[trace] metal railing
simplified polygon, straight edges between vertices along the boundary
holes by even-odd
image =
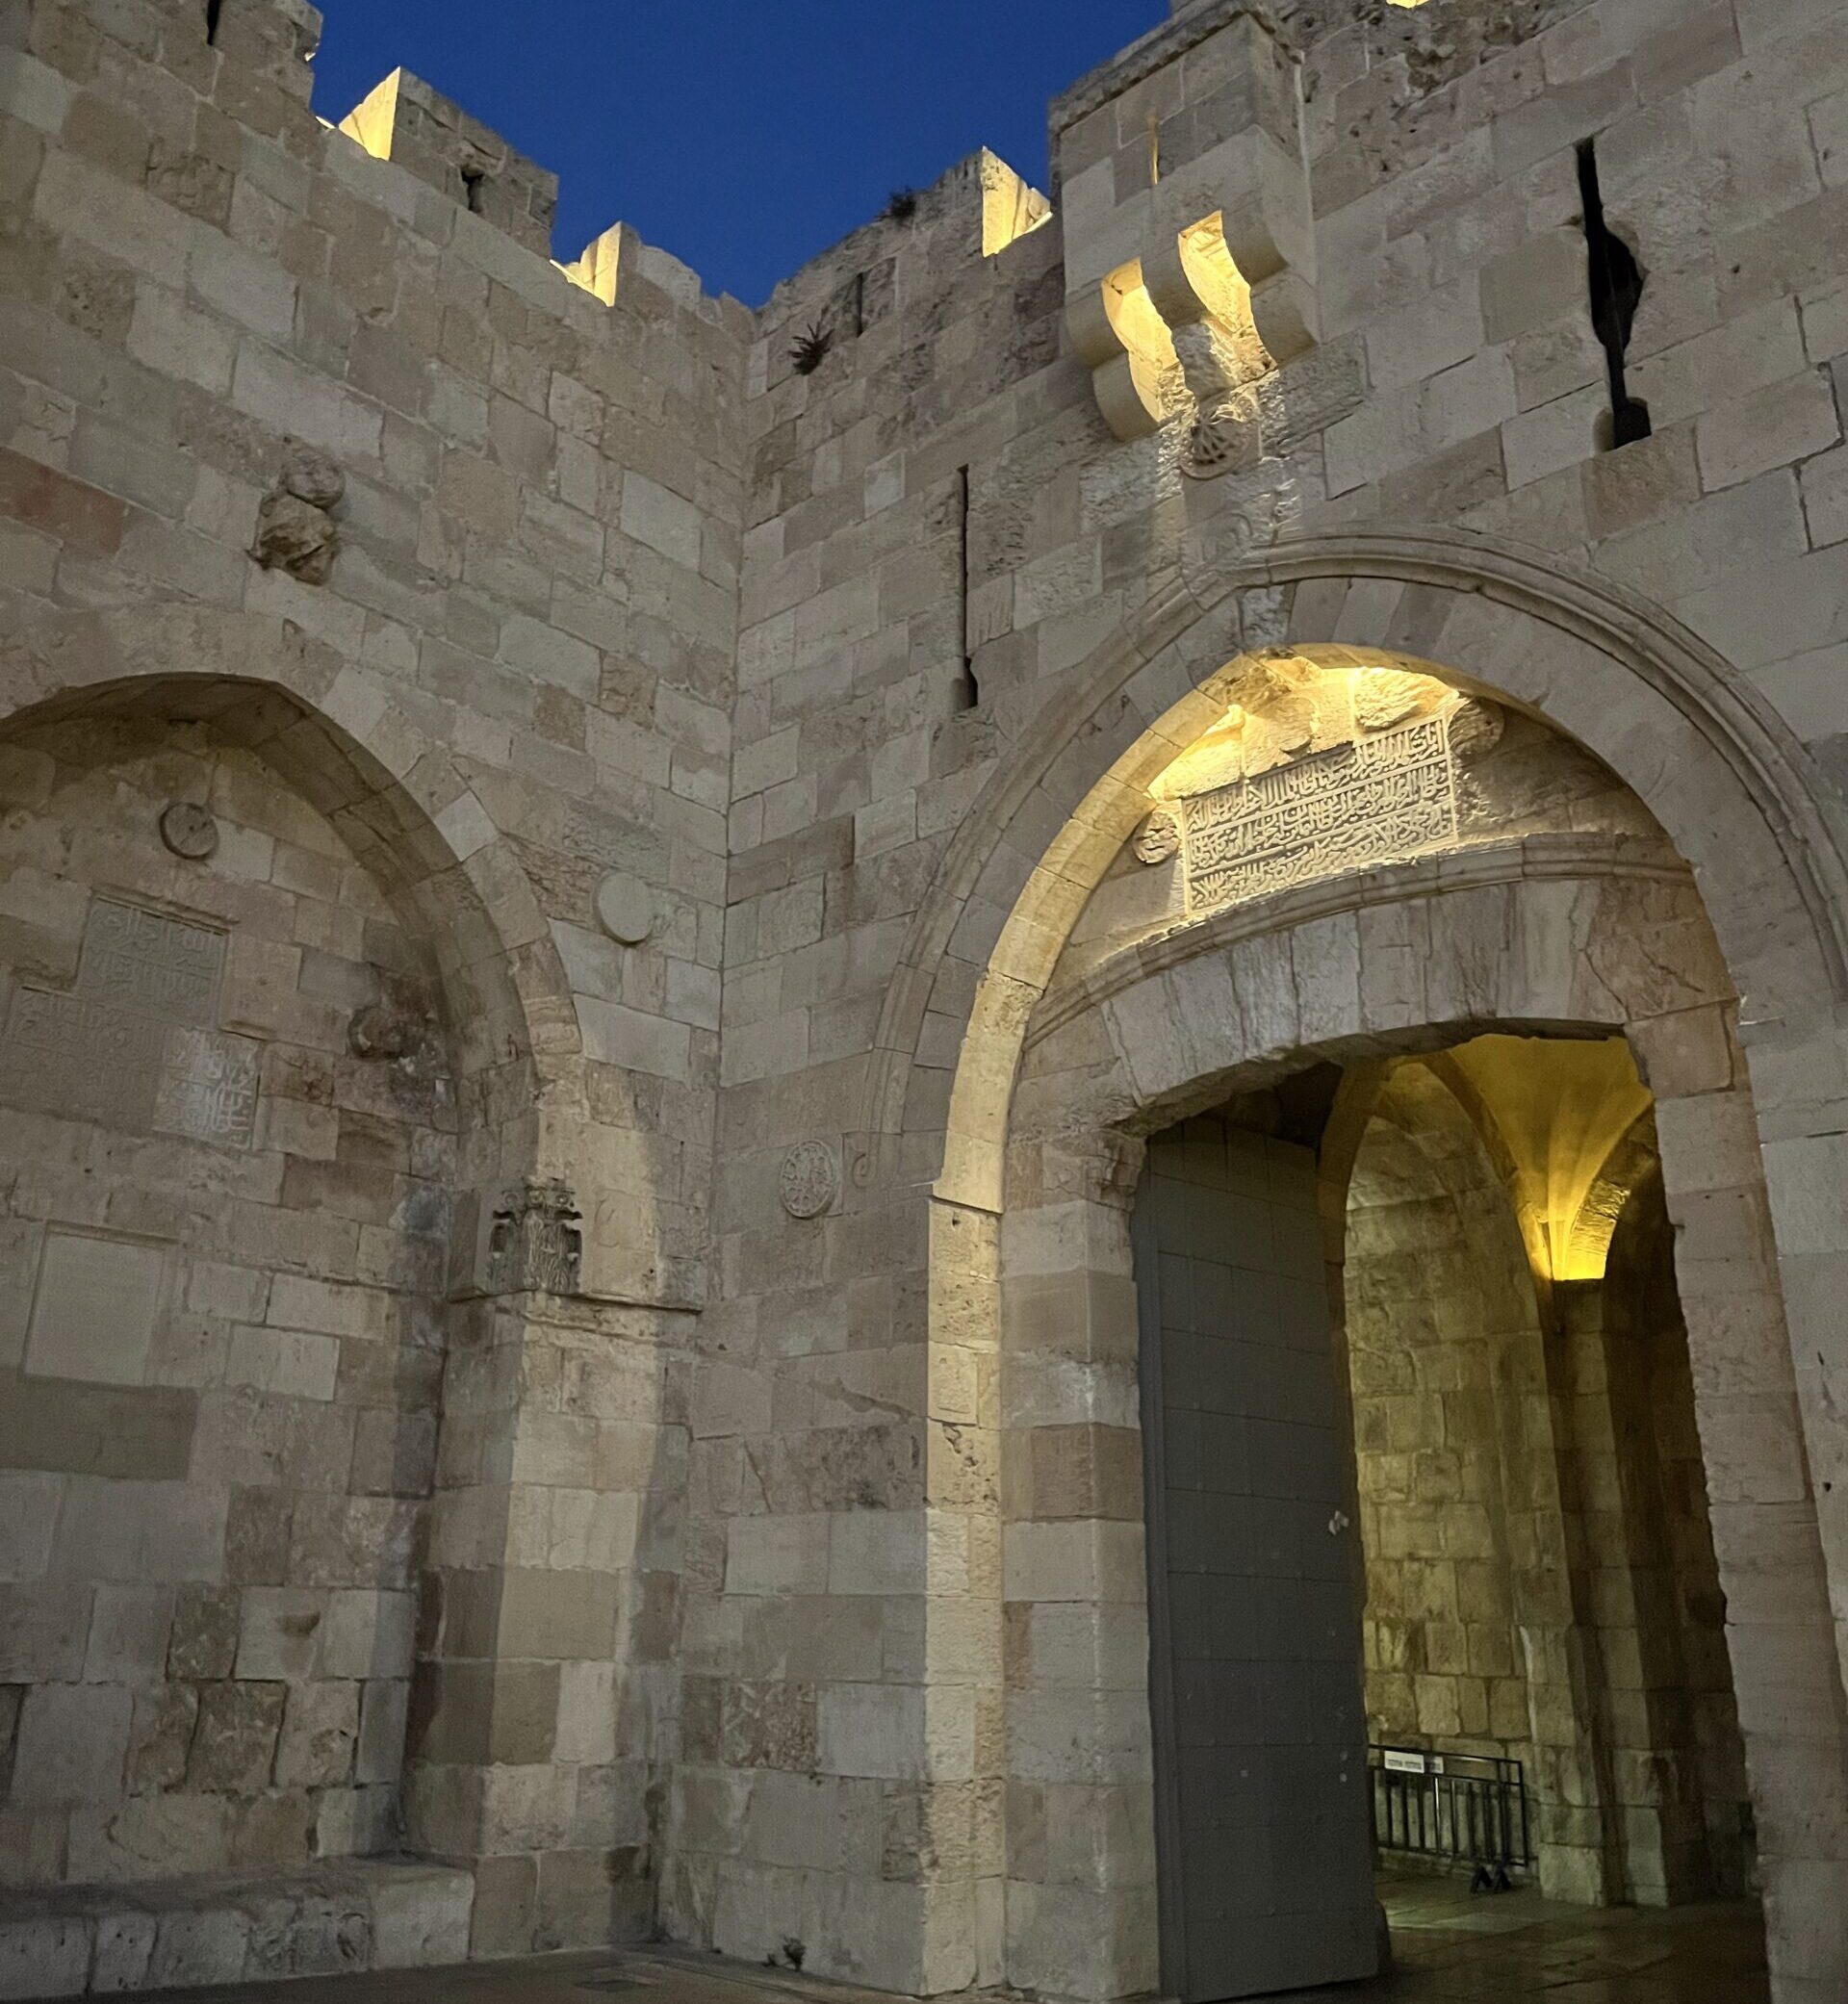
[[[1515,1760],[1376,1745],[1370,1747],[1371,1793],[1374,1843],[1381,1852],[1434,1861],[1450,1867],[1471,1869],[1476,1889],[1507,1889],[1511,1874],[1532,1864],[1527,1799],[1522,1763]]]

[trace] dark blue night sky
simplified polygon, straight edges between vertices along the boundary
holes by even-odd
[[[608,223],[622,219],[699,270],[706,284],[758,305],[777,281],[878,211],[894,187],[926,184],[983,143],[1044,187],[1046,100],[1166,16],[1165,0],[682,0],[652,5],[602,0],[320,0],[326,18],[314,108],[335,120],[398,64],[419,74],[561,177],[555,254],[569,258]]]

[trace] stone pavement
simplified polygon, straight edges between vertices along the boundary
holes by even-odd
[[[1381,1884],[1394,1931],[1396,1969],[1374,1983],[1293,1994],[1294,2004],[1461,2004],[1461,2000],[1545,1998],[1548,2004],[1762,2004],[1767,1997],[1761,1921],[1755,1906],[1732,1904],[1660,1910],[1591,1910],[1550,1903],[1529,1892],[1473,1900],[1457,1881],[1405,1877]],[[594,2004],[613,1998],[631,2004],[872,2004],[880,1993],[669,1947],[651,1947],[522,1959],[469,1966],[160,1993],[192,2004]]]

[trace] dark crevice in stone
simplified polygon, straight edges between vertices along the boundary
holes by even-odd
[[[1630,246],[1609,227],[1604,210],[1594,141],[1588,139],[1578,146],[1578,168],[1583,210],[1583,227],[1588,249],[1590,299],[1593,327],[1605,352],[1611,403],[1606,450],[1648,438],[1653,430],[1647,404],[1630,395],[1626,383],[1627,350],[1647,276]]]

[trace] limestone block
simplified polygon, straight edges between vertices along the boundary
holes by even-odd
[[[134,1707],[130,1692],[116,1685],[38,1684],[28,1691],[21,1709],[11,1794],[15,1802],[26,1808],[50,1808],[64,1803],[113,1801],[121,1786]]]
[[[0,1996],[14,1999],[82,1995],[86,1990],[91,1948],[91,1928],[85,1920],[48,1915],[40,1918],[12,1920],[0,1925]]]
[[[126,1912],[97,1917],[90,1988],[95,1993],[114,1993],[145,1988],[159,1923],[152,1914]]]
[[[188,1780],[197,1789],[250,1794],[267,1786],[270,1780],[287,1692],[282,1684],[228,1682],[205,1685],[200,1692],[199,1718],[188,1768]]]
[[[891,1780],[923,1779],[927,1772],[925,1695],[921,1689],[899,1686],[846,1684],[824,1686],[817,1694],[816,1717],[818,1755],[823,1770],[834,1774],[866,1776]]]
[[[274,1781],[279,1787],[337,1786],[346,1782],[351,1773],[359,1725],[359,1684],[351,1682],[318,1681],[290,1686],[274,1764]]]
[[[359,1735],[355,1755],[355,1779],[362,1784],[396,1784],[403,1758],[410,1683],[405,1680],[368,1680],[363,1688]]]
[[[1790,377],[1705,414],[1696,425],[1696,443],[1703,484],[1708,493],[1750,480],[1772,469],[1806,459],[1840,442],[1840,421],[1827,373],[1814,370]]]
[[[164,1247],[115,1238],[53,1230],[46,1237],[26,1349],[26,1368],[42,1375],[123,1384],[141,1383],[167,1286],[167,1261]]]
[[[372,1897],[374,1965],[381,1968],[439,1966],[464,1962],[469,1952],[470,1926],[475,1888],[468,1872],[427,1866],[404,1869],[373,1884]]]
[[[198,1691],[189,1684],[167,1683],[155,1690],[137,1693],[125,1774],[125,1786],[131,1794],[146,1794],[178,1787],[184,1781],[198,1712]]]
[[[251,1927],[249,1917],[239,1911],[173,1912],[162,1916],[148,1973],[151,1984],[158,1988],[235,1983],[244,1975]]]
[[[254,1587],[243,1596],[236,1673],[242,1679],[293,1682],[314,1675],[319,1662],[321,1631],[328,1599],[321,1592],[298,1588]]]
[[[830,1518],[825,1515],[803,1515],[733,1518],[727,1527],[726,1584],[729,1591],[739,1593],[786,1592],[825,1593],[828,1583]]]
[[[143,1684],[160,1681],[167,1663],[174,1597],[171,1589],[105,1584],[97,1588],[85,1661],[85,1676],[89,1682]]]
[[[0,1581],[29,1581],[42,1579],[49,1565],[56,1517],[64,1487],[62,1480],[51,1474],[10,1473],[0,1476]]]

